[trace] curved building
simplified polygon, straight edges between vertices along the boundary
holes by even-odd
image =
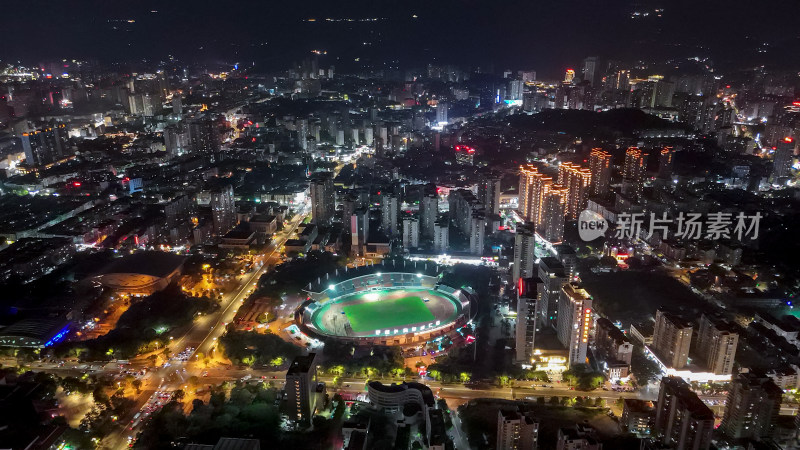
[[[413,382],[405,382],[398,384],[385,385],[378,381],[372,381],[368,383],[368,397],[372,405],[379,410],[388,413],[395,413],[401,411],[404,405],[411,403],[419,405],[421,411],[426,411],[426,408],[433,408],[435,404],[434,396],[430,388],[424,384]]]
[[[127,255],[116,260],[106,268],[102,274],[98,275],[99,282],[121,294],[136,295],[150,295],[165,288],[175,279],[181,275],[185,257],[166,252],[154,251],[143,251]]]

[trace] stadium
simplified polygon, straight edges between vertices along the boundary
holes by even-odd
[[[296,316],[297,323],[304,332],[322,338],[334,338],[366,345],[414,345],[449,333],[466,324],[472,317],[472,302],[474,294],[468,287],[454,288],[441,283],[439,277],[417,273],[389,272],[375,272],[324,285],[318,282],[319,290],[309,292],[309,298],[298,310]]]

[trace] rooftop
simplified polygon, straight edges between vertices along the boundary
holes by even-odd
[[[287,375],[294,375],[305,374],[309,372],[313,366],[313,362],[316,355],[315,353],[309,353],[308,355],[302,356],[298,356],[295,358],[287,372]]]
[[[157,251],[140,251],[120,258],[111,263],[103,272],[103,274],[120,273],[132,273],[162,278],[167,276],[180,267],[185,262],[185,257],[173,253]]]

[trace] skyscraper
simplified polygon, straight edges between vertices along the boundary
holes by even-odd
[[[772,175],[774,180],[780,182],[780,179],[790,176],[794,153],[795,145],[794,139],[790,137],[785,137],[781,142],[780,141],[774,150]]]
[[[557,243],[563,241],[564,233],[565,209],[568,192],[567,188],[561,185],[551,185],[546,185],[542,201],[540,217],[540,221],[537,225],[537,229],[540,230],[540,234],[543,238],[551,243]]]
[[[698,353],[708,369],[715,374],[720,375],[731,375],[738,342],[738,333],[733,325],[728,323],[723,320],[703,314],[701,317],[698,333],[697,348]]]
[[[559,172],[558,183],[566,187],[567,191],[565,202],[565,206],[566,216],[571,220],[577,220],[580,213],[586,207],[586,203],[589,192],[592,179],[592,173],[590,169],[584,168],[576,164],[566,162],[559,165]]]
[[[583,60],[582,71],[582,79],[589,82],[592,86],[596,86],[597,82],[598,66],[598,57],[588,57]]]
[[[478,186],[478,200],[482,203],[489,214],[499,214],[500,210],[501,177],[497,175],[492,174],[482,177],[482,178]]]
[[[474,211],[471,216],[469,237],[470,241],[470,254],[475,255],[483,255],[484,247],[486,223],[486,217],[484,212],[480,211]]]
[[[659,158],[658,177],[660,178],[667,179],[671,178],[673,170],[674,160],[674,155],[675,153],[673,147],[665,147],[660,151]]]
[[[27,164],[35,167],[42,166],[60,161],[66,157],[71,156],[71,152],[65,124],[60,124],[53,126],[22,134],[21,141]]]
[[[420,226],[421,236],[428,238],[433,238],[434,230],[434,225],[438,217],[438,197],[435,186],[427,185],[421,199],[419,208],[420,214]]]
[[[537,278],[521,278],[517,283],[517,292],[518,296],[517,305],[517,322],[515,330],[516,344],[516,361],[523,364],[531,364],[534,350],[537,316],[538,309],[541,308],[541,299],[544,287],[543,283]]]
[[[567,363],[568,367],[577,364],[584,364],[588,361],[586,357],[590,330],[592,322],[592,299],[587,292],[576,283],[567,283],[562,286],[559,302],[557,324],[557,333],[559,341],[568,349],[569,353]]]
[[[661,442],[680,450],[706,450],[710,447],[712,434],[714,427],[714,414],[690,388],[689,384],[677,377],[662,377],[657,406],[655,424],[655,432],[660,438]]]
[[[315,409],[316,366],[314,363],[315,353],[310,353],[305,356],[296,356],[288,370],[286,375],[285,390],[287,397],[287,405],[290,419],[304,425],[310,425],[312,416]]]
[[[350,227],[351,237],[351,256],[364,256],[366,248],[367,241],[369,234],[369,210],[363,207],[356,209],[351,217]]]
[[[752,373],[741,373],[731,384],[727,400],[721,428],[728,437],[735,439],[758,439],[771,436],[775,420],[779,413],[783,392],[770,378]]]
[[[539,425],[537,421],[530,412],[522,413],[518,411],[509,411],[500,409],[498,412],[497,427],[497,440],[495,448],[498,450],[536,450],[538,443],[538,431]]]
[[[542,303],[540,310],[541,323],[550,326],[554,326],[557,322],[559,299],[561,288],[567,280],[563,265],[555,257],[542,257],[539,262],[539,270],[538,274],[539,278],[543,282]]]
[[[678,317],[659,309],[656,313],[656,319],[652,346],[654,351],[664,364],[671,368],[680,369],[686,366],[692,334],[692,326],[686,321]]]
[[[537,272],[535,250],[535,229],[532,223],[528,222],[517,226],[514,247],[514,258],[512,270],[512,279],[513,283],[517,283],[520,278],[529,278],[535,276]]]
[[[449,106],[447,102],[438,102],[436,110],[436,120],[439,125],[446,125],[448,122],[448,112]]]
[[[312,209],[312,218],[315,223],[319,225],[329,225],[333,219],[335,211],[335,192],[333,182],[333,174],[330,172],[319,172],[311,179],[310,190]],[[349,216],[344,219],[349,220]]]
[[[608,191],[610,185],[611,175],[611,154],[599,148],[594,148],[590,154],[590,161],[591,183],[590,194],[594,196],[605,195]]]
[[[234,193],[232,185],[226,185],[212,191],[210,205],[211,206],[214,232],[217,236],[222,236],[233,228],[237,223],[237,218],[234,197]]]
[[[419,247],[420,228],[418,218],[403,218],[403,232],[402,237],[403,247],[407,249]]]
[[[548,186],[552,183],[552,178],[542,175],[535,166],[531,164],[520,166],[519,201],[519,212],[525,219],[539,225],[541,218],[541,211],[544,194]]]
[[[381,218],[381,225],[388,236],[393,237],[399,235],[398,218],[400,211],[400,198],[397,194],[391,193],[385,193],[382,195],[381,206],[382,213]]]
[[[440,220],[435,223],[434,228],[434,251],[439,254],[443,254],[447,252],[449,248],[449,224],[447,220]]]
[[[631,190],[628,194],[637,198],[642,194],[646,170],[647,158],[647,153],[636,147],[631,147],[627,149],[623,169],[623,174],[624,182],[631,186]]]
[[[188,121],[189,143],[189,150],[195,153],[208,153],[218,151],[220,147],[220,140],[218,136],[214,122],[209,117],[197,117]]]

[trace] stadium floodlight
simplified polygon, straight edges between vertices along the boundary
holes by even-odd
[[[329,290],[335,290],[335,286],[334,284],[330,284],[329,286]]]
[[[377,276],[381,276],[383,274],[381,272],[377,272],[376,274]]]
[[[421,273],[417,273],[416,275],[419,279],[420,277],[421,279],[422,275]]]

